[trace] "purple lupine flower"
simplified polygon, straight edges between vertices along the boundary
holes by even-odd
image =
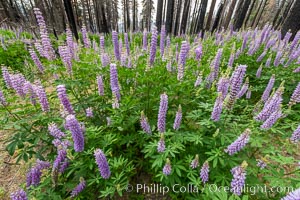
[[[125,47],[126,47],[127,55],[128,57],[130,54],[130,48],[128,38],[128,34],[126,33],[124,33]]]
[[[200,171],[200,177],[202,181],[204,184],[208,181],[209,177],[209,163],[206,161],[205,161]]]
[[[264,51],[257,59],[256,61],[258,62],[262,62],[261,61],[265,56],[267,53],[267,51]]]
[[[198,87],[202,82],[202,72],[200,72],[199,75],[198,75],[196,80],[194,84],[194,87]]]
[[[160,48],[161,56],[162,58],[164,54],[165,42],[165,38],[166,34],[165,25],[162,25],[161,27],[160,42]]]
[[[90,107],[86,109],[86,116],[89,117],[93,117],[93,109]]]
[[[105,40],[103,35],[101,35],[99,41],[100,39],[100,48],[103,54],[104,51],[105,45]]]
[[[24,86],[23,84],[23,89],[24,93],[30,96],[31,103],[34,105],[36,105],[36,100],[37,96],[33,88],[33,86],[29,81],[25,81]]]
[[[86,48],[90,48],[91,46],[91,45],[88,35],[86,28],[86,27],[84,24],[81,29],[83,42],[84,43],[84,47]]]
[[[178,47],[178,43],[176,43],[175,50],[176,48],[175,53],[175,59],[177,63],[179,58]]]
[[[72,74],[72,63],[71,58],[72,60],[72,55],[68,47],[66,46],[59,46],[58,49],[60,56],[63,62],[65,67],[66,67],[68,73],[71,74]]]
[[[111,89],[113,94],[115,94],[118,101],[120,101],[121,98],[119,85],[118,78],[118,76],[116,64],[112,63],[111,65],[110,63],[110,83]]]
[[[260,127],[260,128],[265,129],[269,129],[275,124],[277,120],[283,116],[283,115],[280,108],[278,110],[272,113],[269,117]]]
[[[260,169],[264,169],[267,165],[266,162],[265,162],[262,160],[258,159],[257,161],[257,165]]]
[[[245,82],[238,94],[237,97],[237,98],[241,98],[248,90],[249,86],[249,78],[247,77]]]
[[[186,60],[188,53],[189,49],[188,45],[186,41],[182,41],[182,43],[179,55],[179,60],[180,58],[178,65],[178,69],[177,80],[182,80],[184,75],[184,71]]]
[[[120,37],[119,42],[119,53],[122,54],[123,45],[122,40]],[[120,59],[122,59],[121,56]]]
[[[300,39],[300,31],[298,31],[295,36],[292,42],[291,43],[290,48],[290,52],[292,52],[294,48],[295,48],[298,43]]]
[[[226,95],[227,95],[230,84],[230,81],[227,76],[223,76],[225,77],[221,77],[218,82],[217,85],[217,92],[221,92],[224,99]]]
[[[29,52],[31,57],[35,64],[38,68],[41,73],[44,73],[44,68],[41,62],[35,52],[31,47],[29,50]]]
[[[147,49],[147,44],[148,46],[147,41],[147,33],[148,35],[147,30],[145,27],[143,34],[143,50],[146,51]]]
[[[118,109],[120,105],[115,93],[113,91],[112,98],[112,108],[114,109]]]
[[[112,40],[114,47],[114,52],[116,60],[120,60],[120,51],[119,47],[118,34],[116,31],[112,31]]]
[[[160,133],[164,133],[166,128],[165,125],[166,127],[166,117],[168,106],[168,97],[166,93],[164,93],[160,95],[160,105],[159,109],[158,118],[157,124],[158,130]]]
[[[281,58],[283,53],[282,50],[278,50],[278,51],[275,58],[274,63],[273,63],[276,68],[280,63],[280,58]]]
[[[176,113],[176,116],[174,121],[173,128],[174,130],[178,130],[180,127],[181,122],[182,118],[182,110],[181,105],[179,105],[178,110]]]
[[[104,96],[104,85],[102,75],[98,75],[97,78],[98,92],[98,93],[100,96]]]
[[[78,196],[79,193],[83,191],[86,186],[86,181],[82,178],[81,177],[80,183],[73,189],[71,193],[71,197],[74,197]]]
[[[55,123],[51,123],[49,124],[48,125],[48,130],[51,136],[52,135],[54,137],[59,139],[66,136],[64,132],[61,131]]]
[[[126,52],[122,52],[121,54],[121,58],[120,63],[122,67],[125,67],[126,65],[127,57],[125,53]]]
[[[268,100],[270,93],[271,92],[275,82],[275,74],[273,74],[270,79],[267,86],[264,91],[261,100],[262,98],[263,102],[266,102]]]
[[[67,153],[65,149],[60,149],[57,151],[57,155],[53,163],[53,169],[59,169],[59,167],[61,164],[62,163],[67,159]]]
[[[261,77],[262,69],[262,64],[258,69],[256,73],[256,78],[260,78]]]
[[[203,53],[202,49],[202,45],[200,44],[195,50],[195,55],[196,55],[195,59],[199,61],[201,58]]]
[[[293,72],[294,73],[299,73],[300,71],[300,67],[296,68]]]
[[[149,124],[148,120],[143,111],[141,113],[140,123],[143,130],[145,132],[148,134],[151,134],[152,133],[151,128]]]
[[[75,51],[74,46],[74,44],[72,32],[68,26],[67,25],[66,32],[66,40],[67,46],[71,55],[72,58],[75,58],[75,54],[74,49]]]
[[[250,34],[249,31],[245,34],[244,33],[243,40],[241,51],[245,50],[247,45],[248,39]]]
[[[101,63],[103,67],[105,67],[110,63],[110,59],[107,53],[102,53],[101,56]]]
[[[160,152],[164,152],[165,150],[165,143],[164,136],[162,133],[161,136],[157,146],[157,151]]]
[[[298,189],[297,189],[291,192],[283,198],[280,200],[296,200],[300,199],[300,188]]]
[[[195,157],[194,161],[193,159],[190,165],[192,169],[194,169],[198,167],[199,165],[199,158],[198,153]]]
[[[45,169],[50,168],[51,164],[50,162],[46,161],[44,161],[37,159],[36,163],[36,167],[41,170]]]
[[[234,52],[232,52],[229,59],[228,64],[228,68],[232,68],[233,66],[234,61],[235,57],[235,56]]]
[[[223,51],[223,49],[221,48],[219,49],[218,50],[218,51],[212,63],[213,65],[213,80],[216,80],[218,76],[219,72],[219,68],[222,55]]]
[[[251,89],[249,87],[246,94],[246,99],[250,99],[251,97]]]
[[[96,53],[97,52],[100,51],[98,49],[98,45],[96,41],[94,40],[96,39],[93,39],[92,43],[92,47]]]
[[[283,99],[282,96],[284,89],[283,85],[280,85],[280,86],[274,94],[269,98],[267,102],[266,101],[262,110],[255,118],[255,120],[260,121],[265,121],[269,118],[272,113],[278,110]]]
[[[69,114],[73,114],[75,113],[68,97],[66,91],[65,85],[59,85],[55,88],[57,89],[57,94],[59,99],[61,103],[64,107],[64,108]]]
[[[35,8],[33,9],[36,17],[40,32],[41,40],[42,45],[44,50],[43,49],[43,53],[48,60],[51,60],[55,58],[55,55],[51,42],[47,29],[44,18],[42,15],[41,10],[40,12],[39,8]]]
[[[150,49],[149,62],[151,66],[153,65],[155,58],[156,54],[157,42],[157,31],[155,27],[154,28],[152,31],[151,41],[150,46],[151,44]]]
[[[102,178],[107,179],[109,178],[111,174],[109,165],[108,164],[107,160],[105,155],[101,149],[96,149],[94,153],[96,163],[98,166],[98,168],[102,177]]]
[[[23,87],[26,80],[23,75],[18,73],[19,74],[11,74],[10,77],[11,82],[12,86],[12,87],[20,97],[25,97],[25,94],[23,90]]]
[[[45,112],[49,112],[50,110],[50,108],[46,93],[40,81],[36,81],[35,84],[36,85],[33,85],[34,92],[37,96],[39,100],[41,107],[42,111]]]
[[[300,137],[300,124],[295,131],[293,133],[290,139],[291,142],[296,143],[299,141]]]
[[[9,71],[8,71],[7,67],[3,66],[1,67],[3,79],[5,83],[7,88],[12,88],[12,85]]]
[[[43,47],[39,41],[35,41],[37,42],[34,42],[34,46],[35,48],[38,52],[40,56],[47,58],[47,53],[45,54]]]
[[[66,124],[67,129],[71,131],[73,140],[74,142],[74,148],[76,152],[80,152],[84,150],[84,137],[82,128],[77,120],[74,115],[68,115],[66,118]]]
[[[220,120],[220,116],[222,111],[223,103],[224,97],[223,99],[223,95],[220,91],[220,93],[218,93],[218,97],[216,99],[213,110],[211,115],[211,119],[214,121],[218,121]]]
[[[238,152],[243,148],[244,148],[247,143],[249,142],[250,138],[251,130],[247,128],[237,139],[224,150],[226,152],[230,155],[232,155]]]
[[[169,159],[167,157],[167,159],[162,171],[163,171],[163,175],[164,174],[167,176],[171,174],[172,170],[171,164]]]
[[[238,166],[231,169],[231,172],[233,176],[233,178],[231,182],[231,192],[232,192],[237,195],[240,196],[242,192],[242,190],[245,184],[246,174],[245,167],[241,166]]]
[[[19,189],[19,190],[15,192],[10,194],[10,196],[11,200],[28,200],[26,192],[22,189]]]
[[[69,164],[69,162],[66,158],[65,162],[64,160],[60,166],[59,170],[58,170],[60,174],[61,172],[61,174],[68,168]]]
[[[276,43],[276,39],[270,39],[267,43],[265,47],[265,51],[266,51],[270,48]]]
[[[32,167],[27,174],[26,181],[26,186],[29,187],[32,185],[33,186],[37,186],[40,182],[42,173],[40,169],[36,167]]]
[[[290,106],[300,102],[300,81],[297,86],[293,92],[293,93],[290,99],[289,104]]]
[[[267,60],[265,65],[266,67],[270,67],[272,57],[271,59],[271,55]]]
[[[166,47],[169,48],[171,44],[170,36],[168,35],[166,39]]]
[[[236,99],[241,86],[243,82],[243,79],[246,73],[246,69],[248,67],[245,65],[239,65],[235,70],[232,75],[230,80],[231,80],[230,90],[229,97],[229,98],[226,105],[228,109],[232,109],[232,105],[233,106]]]
[[[7,102],[2,91],[0,89],[0,103],[5,106],[6,104],[7,106]]]

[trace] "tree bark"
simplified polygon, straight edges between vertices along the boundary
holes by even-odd
[[[68,22],[69,20],[70,27],[76,40],[80,39],[79,38],[77,30],[76,23],[73,12],[72,5],[70,0],[64,0],[64,4],[65,10],[67,14]]]
[[[224,6],[224,2],[221,2],[215,18],[211,31],[212,32],[214,32],[217,28],[220,21],[222,11]]]
[[[216,2],[216,0],[212,0],[209,12],[206,23],[206,28],[204,29],[209,30],[210,30],[210,27],[211,23],[214,10]]]
[[[237,0],[232,0],[232,1],[231,3],[227,14],[226,17],[224,24],[224,28],[227,29],[231,20],[234,9],[236,5]]]
[[[163,4],[163,0],[157,0],[157,6],[156,21],[156,26],[159,33],[161,31],[162,19]]]
[[[204,22],[207,6],[208,0],[202,0],[201,2],[201,6],[199,10],[200,13],[199,18],[197,25],[196,33],[199,33],[201,30],[203,33],[204,27]]]
[[[179,23],[181,11],[181,8],[182,0],[178,0],[176,15],[175,23],[174,26],[174,30],[173,34],[176,35],[178,34],[179,27]]]
[[[247,27],[248,22],[250,18],[252,12],[255,4],[256,4],[256,0],[252,0],[251,2],[250,9],[248,11],[244,24],[245,27]]]
[[[234,26],[233,26],[235,30],[237,30],[241,28],[243,24],[245,18],[250,5],[250,1],[249,0],[245,0],[242,4],[242,8],[239,10],[237,10],[237,15],[234,22]]]
[[[180,34],[185,34],[186,30],[186,28],[188,17],[188,13],[190,5],[190,0],[185,0],[184,8],[183,13],[182,19],[181,23]]]
[[[292,34],[290,40],[293,40],[297,32],[300,28],[300,11],[299,13],[300,7],[300,1],[298,0],[296,0],[291,8],[291,9],[287,17],[284,22],[281,30],[282,36],[283,37],[284,37],[286,33],[290,30]]]
[[[172,30],[173,20],[173,16],[174,4],[174,0],[168,0],[167,10],[166,23],[166,30],[168,34],[170,34]]]

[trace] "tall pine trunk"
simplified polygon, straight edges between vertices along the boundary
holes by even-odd
[[[168,0],[167,9],[166,24],[166,31],[169,35],[170,34],[172,30],[173,20],[173,16],[174,4],[174,0]]]
[[[291,8],[289,13],[282,26],[281,32],[283,38],[290,28],[290,30],[292,34],[292,38],[291,36],[290,40],[293,40],[297,32],[300,28],[300,8],[300,1],[298,0],[296,0]]]
[[[212,23],[212,19],[215,6],[216,2],[216,0],[212,0],[210,8],[207,19],[206,24],[206,28],[204,29],[209,30],[210,30],[210,27]]]
[[[157,8],[156,19],[156,23],[157,29],[160,33],[162,23],[162,19],[163,5],[163,0],[157,0]]]

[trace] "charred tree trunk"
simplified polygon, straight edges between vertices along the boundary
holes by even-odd
[[[263,12],[267,4],[267,1],[269,0],[265,0],[260,13],[259,14],[256,20],[255,21],[255,28],[257,26],[259,22]]]
[[[163,4],[163,0],[157,0],[157,7],[156,20],[156,24],[158,32],[162,31],[161,30],[162,20]]]
[[[174,4],[174,0],[168,0],[167,10],[166,23],[166,30],[168,34],[171,33],[172,29],[173,21],[173,16]]]
[[[216,0],[212,0],[212,1],[209,12],[206,23],[206,28],[204,29],[209,30],[210,30],[210,27],[211,23],[214,10],[216,2]]]
[[[126,0],[126,14],[127,20],[126,18],[127,25],[126,23],[127,27],[127,32],[131,31],[130,30],[130,17],[129,8],[129,4],[128,0]]]
[[[172,34],[176,35],[178,34],[179,26],[180,16],[181,12],[181,8],[182,0],[178,0],[176,15],[176,17],[174,27],[174,33]]]
[[[208,0],[202,0],[201,3],[199,11],[200,14],[199,17],[196,30],[196,33],[199,33],[201,30],[203,33],[204,27],[204,21],[206,12],[207,4]]]
[[[184,8],[183,13],[181,24],[180,33],[181,34],[183,33],[184,35],[186,31],[186,27],[188,18],[188,13],[190,5],[190,0],[185,0]]]
[[[78,34],[75,20],[73,12],[72,5],[70,0],[64,0],[64,5],[67,16],[70,26],[71,29],[75,38],[76,38],[77,41],[79,38]]]
[[[222,4],[221,2],[215,18],[211,31],[212,32],[214,32],[217,28],[220,21],[221,15],[224,5],[223,1]]]
[[[237,10],[237,14],[235,19],[234,24],[233,26],[235,30],[240,29],[242,26],[248,10],[250,5],[250,1],[248,0],[244,0],[242,4],[242,8],[239,10]]]
[[[276,13],[272,22],[272,26],[274,27],[275,26],[279,16],[280,12],[284,5],[286,1],[287,0],[282,0],[282,2],[281,2],[279,7],[277,9]]]
[[[237,0],[232,0],[232,1],[231,3],[227,14],[226,17],[224,24],[224,28],[227,29],[231,20],[234,9],[236,5]]]
[[[251,2],[250,9],[248,11],[247,16],[244,23],[244,26],[247,27],[248,22],[250,18],[252,12],[255,4],[256,4],[256,0],[252,0]]]
[[[283,37],[284,37],[286,33],[290,30],[292,34],[292,38],[291,36],[290,40],[293,40],[297,32],[300,28],[300,11],[299,13],[300,7],[300,1],[298,0],[296,0],[291,8],[291,9],[287,17],[284,22],[281,30],[282,36]]]
[[[132,26],[132,31],[135,32],[136,28],[136,11],[135,13],[136,9],[136,0],[133,0],[132,7],[132,15],[133,13],[132,19],[133,17]]]

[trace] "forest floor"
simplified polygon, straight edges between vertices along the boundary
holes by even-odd
[[[5,141],[9,136],[11,133],[1,130],[0,131],[0,199],[3,200],[9,200],[10,198],[10,193],[15,191],[19,189],[19,186],[25,182],[26,178],[26,173],[29,165],[27,162],[26,164],[22,161],[21,160],[19,164],[15,164],[16,160],[15,156],[10,156],[6,150],[5,149],[5,145],[6,147]]]

